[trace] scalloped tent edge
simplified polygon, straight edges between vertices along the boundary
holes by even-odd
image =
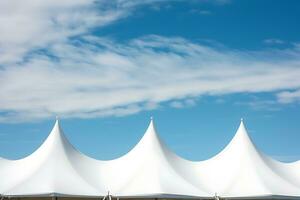
[[[107,196],[109,192],[113,197],[128,198],[196,198],[211,199],[216,197],[252,199],[269,198],[300,199],[300,167],[299,162],[289,163],[283,163],[273,159],[259,151],[249,136],[242,120],[236,134],[227,146],[215,156],[203,161],[189,161],[179,156],[168,148],[158,135],[152,118],[146,132],[140,141],[126,154],[116,159],[108,161],[95,160],[76,150],[64,135],[57,118],[54,126],[50,134],[40,147],[30,155],[24,158],[17,160],[0,159],[0,175],[3,179],[0,183],[0,192],[2,197],[89,197],[94,198]]]

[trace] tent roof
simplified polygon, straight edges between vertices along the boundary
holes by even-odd
[[[188,161],[178,156],[166,146],[157,133],[153,120],[152,119],[145,134],[135,147],[122,157],[108,161],[96,160],[85,155],[76,150],[64,135],[58,120],[57,120],[49,136],[35,152],[25,158],[17,160],[9,160],[0,158],[0,175],[3,179],[0,183],[0,194],[7,196],[80,196],[98,197],[107,195],[108,191],[114,196],[122,197],[141,198],[212,198],[216,194],[222,197],[231,198],[274,198],[278,197],[287,198],[300,198],[300,162],[290,163],[283,163],[275,160],[261,152],[252,142],[242,120],[235,135],[229,144],[219,154],[205,161]]]
[[[123,166],[119,173],[124,174],[130,174],[131,176],[125,186],[118,191],[118,196],[151,196],[154,194],[166,194],[192,196],[210,196],[209,194],[191,183],[177,170],[180,165],[182,171],[187,171],[189,170],[188,166],[184,165],[186,161],[175,154],[166,146],[157,133],[153,120],[151,120],[148,128],[142,139],[140,141],[129,153],[122,157],[120,165]]]
[[[7,188],[3,194],[9,196],[18,196],[22,195],[27,196],[31,196],[35,195],[40,196],[48,196],[52,194],[83,196],[102,196],[107,193],[100,191],[94,187],[81,175],[81,171],[76,168],[76,163],[84,162],[85,160],[84,155],[79,152],[72,146],[64,135],[58,120],[57,119],[54,126],[48,137],[38,149],[29,156],[19,160],[12,161],[11,165],[6,173],[10,175],[4,179],[13,180]],[[88,165],[86,169],[88,171]]]
[[[229,144],[218,154],[212,158],[198,164],[199,178],[207,181],[207,185],[210,189],[215,191],[219,195],[225,197],[238,197],[271,196],[277,195],[286,196],[299,196],[300,192],[299,187],[289,180],[291,178],[282,172],[286,170],[286,164],[275,160],[261,152],[259,150],[252,141],[244,125],[243,119],[240,124],[240,125],[235,135]]]

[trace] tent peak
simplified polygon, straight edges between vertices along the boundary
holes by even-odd
[[[63,138],[64,138],[64,134],[62,129],[60,125],[60,120],[57,118],[56,117],[55,123],[48,137],[45,142],[49,139],[52,138],[55,140],[59,140]]]
[[[148,150],[155,153],[156,152],[160,149],[164,151],[164,150],[168,148],[164,146],[166,145],[162,142],[160,137],[158,133],[157,132],[153,119],[151,119],[151,120],[146,131],[144,135],[140,141],[137,145],[138,148],[134,148],[134,149],[138,149],[142,148],[144,152],[146,147],[149,148]],[[147,153],[149,153],[148,151]]]
[[[60,119],[57,115],[55,118],[55,122],[51,132],[49,133],[51,134],[53,130],[57,130],[54,132],[59,132],[59,134],[63,134],[60,132],[63,132],[60,125]]]
[[[152,116],[150,118],[150,122],[146,132],[150,132],[154,134],[157,134],[156,131],[154,123],[154,120]]]
[[[235,152],[238,152],[247,151],[243,153],[245,153],[250,151],[250,149],[255,150],[256,148],[250,137],[244,124],[244,122],[245,121],[241,120],[238,128],[234,136],[231,140],[230,142],[223,151],[224,152],[232,151]],[[232,153],[234,154],[236,153]]]
[[[254,144],[245,126],[244,121],[241,121],[239,126],[237,130],[235,135],[227,147],[227,149],[233,149],[233,151],[247,151],[243,153],[245,153],[249,154],[253,156],[254,154],[256,155],[260,154],[260,152],[256,147],[255,142]]]
[[[147,129],[149,129],[150,128],[154,130],[155,133],[156,131],[154,121],[154,117],[152,116],[150,116],[150,122]]]
[[[60,124],[60,118],[59,120],[58,116],[56,116],[56,119],[53,127],[51,133],[50,131],[50,135],[52,132],[58,132],[59,134],[63,134],[60,132],[62,132]]]
[[[240,132],[245,135],[248,135],[248,132],[245,126],[245,122],[243,118],[240,119],[240,124],[238,129],[237,132],[238,134]]]
[[[246,128],[244,122],[243,117],[240,122],[239,128],[238,129],[236,133],[236,135],[243,135],[250,139]]]

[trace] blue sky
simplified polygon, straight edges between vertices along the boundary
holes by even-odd
[[[13,159],[24,157],[32,152],[44,141],[54,124],[55,116],[59,115],[65,133],[74,146],[86,154],[98,159],[113,159],[125,154],[139,141],[147,127],[151,116],[153,116],[159,133],[167,145],[179,155],[192,160],[202,160],[213,156],[225,147],[233,136],[239,124],[239,119],[243,117],[252,139],[261,150],[279,160],[291,161],[300,159],[300,149],[298,143],[300,139],[299,107],[300,97],[300,29],[298,23],[300,16],[300,2],[296,0],[283,1],[279,0],[250,1],[220,0],[186,1],[150,0],[145,1],[125,0],[101,1],[83,1],[56,0],[39,2],[28,0],[21,3],[13,0],[0,2],[1,33],[0,40],[0,156]]]

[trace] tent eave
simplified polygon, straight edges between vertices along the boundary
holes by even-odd
[[[124,198],[130,198],[134,199],[143,198],[147,199],[154,198],[160,198],[177,199],[214,199],[214,197],[212,196],[204,196],[188,195],[178,194],[160,193],[155,193],[151,194],[141,194],[123,195],[118,195],[114,196],[113,194],[113,197]]]
[[[75,194],[57,193],[40,193],[38,194],[1,194],[2,197],[9,197],[7,198],[16,197],[69,197],[86,198],[102,198],[106,196],[107,195],[97,195],[79,194]]]
[[[269,200],[274,199],[278,200],[280,199],[284,199],[288,200],[287,199],[291,200],[295,199],[296,200],[300,200],[300,196],[284,195],[260,195],[256,196],[254,195],[252,196],[220,196],[221,199],[233,199],[231,200],[241,199],[248,200],[253,199],[257,200],[261,199],[263,200],[267,199]]]

